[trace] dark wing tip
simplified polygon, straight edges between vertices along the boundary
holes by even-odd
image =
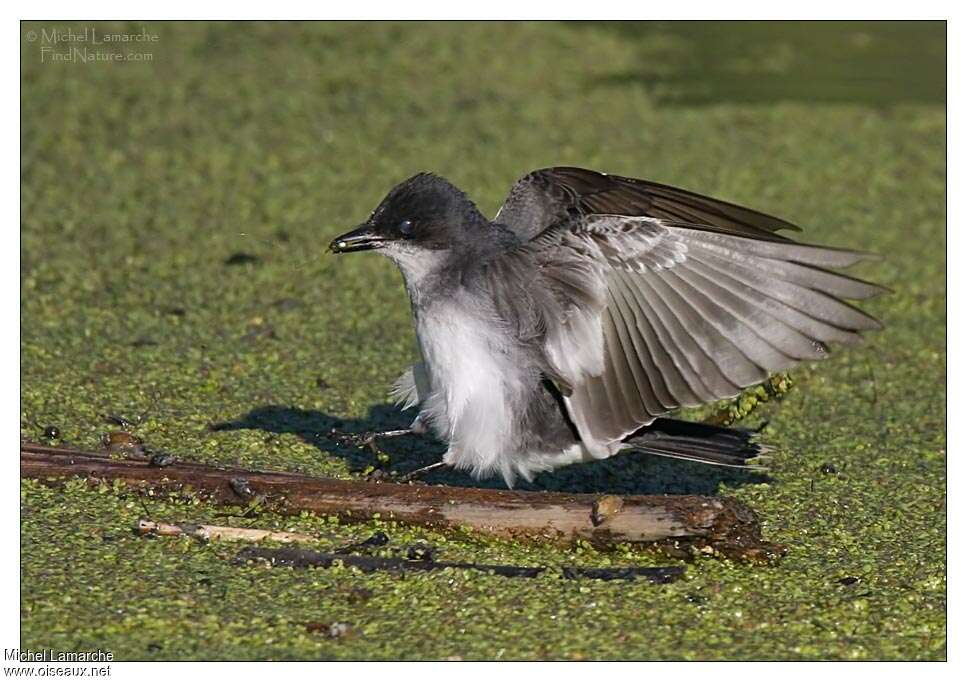
[[[648,180],[619,176],[608,176],[619,182],[641,187],[645,191],[665,199],[678,207],[689,209],[698,209],[712,214],[722,222],[711,222],[712,225],[728,227],[732,223],[769,232],[784,230],[802,232],[801,227],[784,219],[731,202],[701,194],[685,189]]]
[[[784,219],[734,203],[654,181],[618,175],[572,166],[557,166],[536,170],[524,177],[542,178],[567,189],[574,197],[575,202],[590,213],[609,213],[676,219],[705,224],[740,233],[774,233],[780,230],[802,231],[801,227]]]

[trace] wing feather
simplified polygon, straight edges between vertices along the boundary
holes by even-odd
[[[758,307],[787,328],[799,332],[804,336],[824,343],[833,342],[852,344],[858,343],[861,339],[855,332],[846,331],[805,314],[790,305],[786,305],[770,296],[761,294],[762,288],[775,283],[766,277],[736,271],[727,272],[703,261],[697,261],[692,265],[693,269],[727,289],[750,304]]]
[[[690,261],[687,265],[674,271],[681,280],[696,291],[711,305],[716,307],[716,317],[721,318],[726,328],[721,330],[755,365],[770,371],[782,371],[792,366],[797,359],[823,360],[826,354],[810,339],[796,330],[786,327],[756,305],[749,303],[728,289],[719,285],[714,278],[707,277],[702,274],[700,261]]]
[[[651,360],[642,364],[651,369],[648,373],[652,380],[652,385],[664,387],[663,392],[656,391],[662,404],[668,409],[674,409],[679,406],[697,406],[710,399],[715,399],[710,395],[704,400],[697,395],[693,385],[698,384],[701,391],[705,390],[696,377],[691,374],[692,382],[685,375],[676,358],[668,354],[656,331],[656,322],[648,317],[650,309],[636,297],[634,284],[630,286],[625,280],[625,273],[618,273],[613,279],[612,291],[616,292],[622,306],[621,316],[630,326],[633,319],[635,324],[630,328],[637,330],[637,335],[633,336],[636,352],[639,358]]]
[[[647,355],[641,358],[628,330],[624,314],[618,308],[616,302],[612,297],[603,314],[606,321],[605,332],[607,356],[613,361],[616,376],[625,399],[631,407],[637,420],[646,420],[664,413],[667,409],[658,399],[656,389],[648,375],[646,365],[650,360]]]
[[[534,171],[520,178],[511,189],[495,220],[509,227],[524,239],[530,238],[576,211],[584,215],[600,214],[653,217],[673,221],[701,224],[729,233],[782,242],[788,241],[774,232],[784,229],[798,231],[797,226],[779,218],[728,202],[652,181],[606,174],[591,170],[571,167],[553,167]]]
[[[881,328],[880,322],[856,308],[826,294],[777,277],[766,280],[770,283],[768,288],[760,290],[760,295],[768,297],[809,316],[845,330],[862,331],[869,331]],[[723,273],[733,273],[737,277],[755,270],[755,266],[747,267],[747,263],[713,251],[701,257],[701,261]],[[868,298],[868,294],[855,298]]]
[[[663,341],[663,347],[689,369],[704,392],[703,402],[711,402],[721,396],[728,397],[738,393],[739,387],[731,382],[721,371],[699,344],[698,340],[686,329],[681,320],[669,306],[662,293],[666,285],[656,277],[640,277],[636,283],[644,300],[643,305],[647,305],[654,314],[654,318],[666,332],[668,338]]]
[[[625,362],[634,376],[640,394],[650,414],[661,414],[679,404],[673,396],[663,373],[656,362],[655,357],[649,349],[649,343],[643,338],[641,319],[625,298],[624,285],[614,280],[608,290],[613,300],[608,306],[616,308],[615,318],[617,328],[622,340],[626,355]]]
[[[685,337],[686,341],[679,342],[673,334],[663,323],[661,316],[644,292],[647,287],[650,292],[650,287],[646,281],[635,281],[626,273],[615,273],[627,295],[626,299],[634,310],[640,328],[644,330],[648,344],[648,350],[661,370],[666,383],[674,393],[676,404],[695,406],[716,400],[715,393],[709,389],[695,368],[695,363],[689,361],[688,342],[694,343],[689,337]],[[671,354],[668,348],[678,350]]]
[[[686,286],[682,286],[681,279],[668,271],[657,271],[649,278],[662,298],[662,302],[670,314],[680,323],[687,333],[696,343],[721,376],[727,379],[726,387],[713,389],[718,394],[724,392],[728,396],[737,394],[740,388],[764,380],[766,374],[751,362],[721,330],[727,323],[714,304]]]

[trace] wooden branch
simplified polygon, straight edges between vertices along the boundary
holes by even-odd
[[[366,482],[319,478],[291,473],[243,470],[181,461],[165,467],[152,466],[147,459],[117,459],[91,452],[21,443],[21,476],[45,480],[79,476],[94,480],[120,480],[143,487],[170,490],[190,489],[219,504],[246,505],[255,497],[265,499],[274,511],[296,514],[303,510],[350,520],[377,517],[436,527],[469,527],[479,532],[506,537],[557,540],[585,539],[603,546],[623,542],[689,541],[703,547],[730,550],[737,548],[753,552],[752,558],[770,558],[780,549],[761,540],[758,519],[750,509],[735,499],[701,496],[626,496],[532,492]]]

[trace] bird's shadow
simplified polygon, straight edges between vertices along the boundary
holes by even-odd
[[[540,474],[530,482],[519,479],[514,487],[525,490],[546,490],[580,493],[664,494],[693,494],[712,495],[721,493],[723,488],[732,488],[747,484],[767,482],[768,477],[759,472],[704,465],[634,453],[622,453],[606,460],[570,465],[554,471]],[[213,425],[214,430],[225,431],[249,429],[279,434],[294,434],[327,455],[344,458],[352,471],[359,472],[380,464],[373,449],[348,444],[333,433],[356,433],[407,428],[415,416],[415,411],[402,411],[394,405],[380,404],[372,407],[365,419],[342,418],[317,411],[274,405],[259,407],[234,420]],[[446,446],[429,436],[408,436],[378,439],[378,448],[389,457],[389,463],[381,466],[400,475],[441,460]],[[431,471],[421,479],[428,483],[467,487],[506,488],[504,481],[499,476],[479,481],[466,473],[449,469]]]

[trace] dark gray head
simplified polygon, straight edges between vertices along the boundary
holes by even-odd
[[[459,249],[472,241],[474,236],[482,236],[480,229],[487,221],[463,192],[441,177],[428,173],[419,173],[393,188],[374,211],[365,223],[333,240],[329,247],[333,252],[340,253],[378,249],[403,267],[405,263],[429,254]]]

